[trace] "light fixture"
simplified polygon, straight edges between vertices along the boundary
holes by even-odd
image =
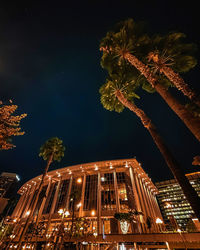
[[[78,184],[82,183],[82,178],[78,178],[77,181],[77,183],[80,183]]]
[[[125,167],[128,168],[128,163],[126,161]]]
[[[60,215],[64,213],[64,210],[62,208],[58,210],[58,212]]]
[[[95,171],[99,170],[98,169],[98,167],[95,163]]]
[[[96,215],[95,214],[95,210],[92,210],[91,213],[92,216]]]
[[[110,169],[113,169],[112,163],[110,163]]]
[[[64,215],[66,216],[66,217],[70,215],[69,211],[65,211]]]
[[[30,214],[30,210],[26,212],[26,216],[29,216]]]
[[[16,177],[17,181],[20,181],[20,178],[17,174]]]
[[[156,221],[157,224],[162,224],[164,222],[159,218],[157,218]]]
[[[77,208],[79,208],[83,205],[82,204],[81,202],[77,204]]]
[[[96,238],[98,234],[97,233],[97,232],[94,232],[93,234]]]
[[[105,177],[101,177],[101,181],[104,182],[105,181]]]

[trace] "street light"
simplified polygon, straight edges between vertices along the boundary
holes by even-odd
[[[62,218],[67,217],[70,215],[69,211],[61,208],[61,209],[58,210],[59,215],[62,215]]]

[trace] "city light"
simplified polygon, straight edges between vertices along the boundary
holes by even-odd
[[[78,178],[77,181],[77,183],[80,183],[78,184],[82,183],[82,178]]]
[[[77,204],[77,208],[79,208],[83,205],[82,204],[81,202]]]
[[[58,210],[59,215],[62,215],[66,217],[70,215],[69,211],[65,211],[65,210],[61,208],[61,209]]]
[[[98,234],[97,233],[97,232],[94,232],[93,234],[96,238]]]
[[[64,210],[63,209],[59,209],[58,213],[60,214],[60,215],[64,213]]]
[[[92,217],[93,216],[95,215],[95,211],[93,209],[91,212]]]
[[[26,212],[26,216],[29,216],[30,214],[30,210]]]
[[[157,224],[162,224],[164,222],[159,218],[157,218],[156,221]]]

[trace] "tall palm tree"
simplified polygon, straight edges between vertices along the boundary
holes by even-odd
[[[114,110],[117,112],[122,112],[125,107],[134,113],[140,120],[145,128],[147,129],[156,145],[161,153],[166,163],[177,181],[180,185],[186,197],[190,203],[198,219],[200,220],[200,199],[195,191],[182,171],[180,165],[174,157],[159,134],[155,126],[150,119],[145,113],[142,109],[138,108],[134,102],[133,103],[133,98],[138,96],[135,93],[135,89],[134,80],[128,81],[120,77],[119,79],[117,75],[113,75],[110,79],[108,79],[104,85],[100,88],[101,100],[102,105],[103,104],[104,108],[111,111]]]
[[[21,244],[22,241],[25,233],[28,227],[30,221],[33,216],[36,206],[37,205],[39,196],[42,189],[43,183],[44,185],[44,180],[46,176],[51,163],[54,161],[61,161],[61,160],[64,156],[65,147],[63,146],[63,142],[57,137],[53,137],[48,140],[41,146],[39,156],[41,156],[47,163],[42,176],[39,186],[37,190],[37,193],[35,198],[32,202],[31,206],[32,208],[24,226],[23,230],[20,236],[19,244]]]
[[[175,87],[179,90],[193,102],[200,107],[200,99],[197,95],[184,80],[178,73],[183,73],[188,71],[192,68],[196,66],[197,62],[193,55],[196,50],[196,46],[193,44],[187,44],[182,41],[185,36],[183,33],[178,33],[174,32],[164,36],[156,35],[152,40],[152,51],[148,55],[148,61],[154,62],[151,65],[155,73],[159,72],[157,73],[163,74],[172,82]]]
[[[171,83],[165,79],[161,79],[162,81],[156,77],[148,66],[142,62],[147,55],[151,45],[151,41],[148,36],[144,34],[133,20],[131,19],[126,21],[119,24],[116,29],[112,32],[108,32],[105,37],[101,40],[100,48],[103,52],[102,60],[101,61],[101,65],[109,70],[112,70],[106,66],[108,65],[121,65],[124,59],[127,63],[128,62],[138,70],[142,76],[144,76],[149,84],[150,84],[151,88],[156,90],[170,107],[178,116],[184,123],[197,139],[200,141],[200,119],[196,117],[187,109],[175,98],[171,95],[168,89]],[[112,64],[109,64],[108,61],[112,61]]]

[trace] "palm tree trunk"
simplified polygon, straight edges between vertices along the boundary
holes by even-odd
[[[137,115],[140,119],[142,123],[147,129],[151,135],[154,141],[166,162],[174,177],[177,181],[181,187],[186,198],[189,202],[196,216],[199,220],[200,222],[200,199],[198,195],[189,182],[189,181],[185,175],[182,171],[180,165],[176,160],[170,151],[157,131],[156,127],[154,125],[144,112],[144,111],[140,109],[134,104],[128,101],[120,90],[118,90],[115,94],[119,101],[126,107]]]
[[[196,139],[200,141],[200,122],[199,118],[194,117],[194,115],[181,104],[177,99],[173,97],[167,89],[160,84],[158,82],[151,72],[148,66],[144,64],[134,56],[130,53],[126,53],[122,56],[131,64],[143,75],[144,75],[147,80],[151,85],[161,96],[170,107],[178,116],[184,123],[193,134],[196,138]]]
[[[175,73],[170,67],[164,66],[162,68],[161,66],[160,72],[164,73],[165,76],[173,83],[175,87],[191,100],[193,102],[200,107],[200,100],[197,96],[195,92],[191,89],[190,88],[189,86],[178,73]]]
[[[22,232],[20,236],[19,243],[18,248],[19,246],[19,250],[21,248],[21,244],[24,236],[26,232],[30,221],[34,213],[34,211],[36,207],[39,197],[39,195],[41,191],[44,181],[46,175],[48,171],[49,167],[53,160],[53,152],[50,156],[46,166],[44,170],[40,184],[38,188],[37,194],[35,199],[33,201],[32,208],[28,217],[26,221]]]

